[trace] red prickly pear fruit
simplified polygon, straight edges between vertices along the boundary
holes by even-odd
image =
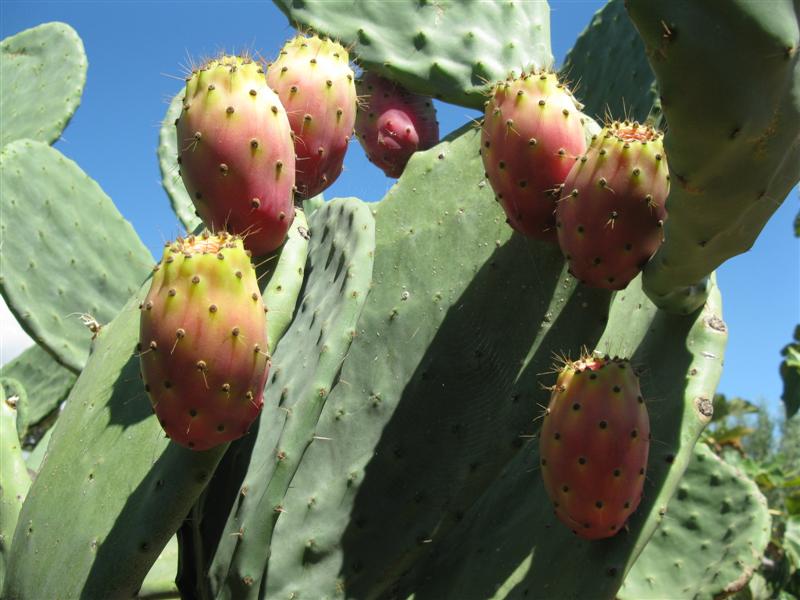
[[[554,242],[556,238],[554,213],[557,199],[561,196],[560,188],[576,157],[585,152],[586,144],[580,106],[565,85],[552,73],[543,72],[526,74],[497,84],[486,104],[481,139],[481,154],[487,177],[512,227],[523,235]]]
[[[302,198],[309,198],[318,194],[332,184],[340,175],[344,158],[353,129],[356,110],[356,93],[353,72],[349,65],[349,52],[338,43],[325,37],[299,35],[291,40],[283,47],[277,60],[267,67],[268,84],[277,92],[286,109],[294,136],[297,165],[297,193]]]
[[[582,538],[593,540],[610,537],[616,534],[639,505],[642,494],[650,442],[650,429],[647,409],[642,397],[637,376],[628,360],[587,357],[568,363],[560,371],[540,432],[540,462],[545,488],[555,508],[556,517]]]
[[[262,396],[270,365],[266,325],[266,311],[257,283],[256,275],[240,237],[221,232],[215,236],[206,232],[199,236],[191,236],[166,245],[161,262],[156,266],[150,289],[141,307],[139,352],[142,376],[155,413],[168,436],[177,443],[195,450],[204,450],[244,436],[263,406]]]
[[[557,206],[557,228],[559,243],[574,276],[588,285],[615,290],[623,289],[643,268],[663,241],[663,225],[667,218],[665,204],[669,189],[669,177],[662,133],[650,127],[628,122],[614,122],[594,136],[586,153],[575,162],[565,181],[561,199]]]
[[[396,83],[372,73],[366,73],[356,83],[356,89],[362,103],[358,108],[355,125],[356,134],[369,160],[381,169],[388,177],[399,178],[413,152],[430,148],[439,142],[439,128],[432,99],[412,93]]]
[[[294,217],[293,190],[295,183],[295,158],[288,118],[278,96],[268,87],[262,66],[246,57],[224,56],[208,62],[194,72],[187,81],[183,110],[176,123],[181,176],[200,218],[213,231],[225,230],[245,236],[245,245],[256,257],[276,250],[284,241]]]

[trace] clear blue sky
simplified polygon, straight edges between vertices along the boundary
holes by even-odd
[[[89,60],[88,79],[81,106],[57,147],[96,179],[153,252],[158,252],[163,240],[181,232],[162,189],[155,151],[159,127],[169,100],[183,85],[177,79],[189,57],[197,59],[220,51],[250,48],[271,59],[293,32],[284,16],[267,0],[255,2],[96,1],[28,2],[5,0],[0,1],[0,38],[46,21],[61,20],[75,28],[83,40]],[[723,291],[725,319],[729,326],[730,340],[720,392],[766,401],[777,412],[782,385],[778,373],[779,349],[788,342],[796,323],[800,322],[800,247],[792,234],[792,222],[800,206],[796,189],[767,225],[752,251],[734,259],[719,269],[719,284]],[[346,171],[325,197],[354,195],[369,201],[379,200],[394,182],[367,162],[359,145],[352,144],[346,159]],[[559,65],[577,36],[604,2],[593,0],[551,1],[553,50]],[[437,104],[443,135],[478,114],[466,108]],[[3,361],[11,358],[20,349],[7,343],[13,336],[4,321]]]

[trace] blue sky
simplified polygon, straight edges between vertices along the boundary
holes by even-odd
[[[64,21],[76,29],[84,42],[89,61],[88,79],[81,106],[56,146],[96,179],[153,252],[160,252],[161,243],[181,231],[161,187],[156,154],[158,130],[169,100],[182,86],[183,64],[223,50],[252,49],[270,60],[293,32],[284,16],[267,0],[255,2],[98,1],[26,2],[3,0],[0,4],[0,38],[46,21]],[[730,338],[720,391],[757,401],[764,398],[777,413],[782,386],[778,371],[780,348],[788,342],[795,326],[800,320],[800,246],[793,236],[792,222],[800,207],[796,188],[764,229],[751,251],[726,263],[718,272]],[[369,201],[379,200],[394,182],[368,163],[359,145],[353,142],[347,155],[345,173],[326,193],[327,198],[353,195]],[[553,0],[551,4],[553,50],[559,66],[577,36],[604,2],[595,0]],[[31,342],[16,328],[4,306],[0,316],[0,363],[9,360]],[[478,115],[466,108],[437,104],[443,135]]]

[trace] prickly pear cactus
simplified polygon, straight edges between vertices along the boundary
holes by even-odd
[[[187,80],[180,117],[175,122],[175,132],[178,148],[179,172],[201,219],[211,231],[225,230],[243,236],[246,248],[258,257],[270,253],[282,246],[293,218],[292,201],[295,182],[295,158],[287,113],[276,93],[268,86],[262,64],[246,56],[222,56],[207,62],[195,70]]]
[[[512,227],[527,236],[550,241],[556,241],[556,224],[554,215],[557,203],[562,197],[561,185],[571,168],[586,149],[584,126],[585,120],[571,92],[560,82],[555,74],[546,72],[524,74],[519,78],[499,83],[494,89],[485,107],[480,151],[487,178]]]
[[[355,75],[349,64],[350,57],[347,49],[335,41],[315,35],[298,35],[284,45],[277,58],[267,69],[268,84],[276,91],[287,112],[293,135],[297,163],[296,184],[297,193],[303,199],[315,196],[334,183],[343,170],[343,161],[353,130],[356,114]]]
[[[593,138],[585,154],[575,161],[565,179],[562,195],[555,212],[558,241],[570,266],[570,272],[580,280],[592,286],[613,289],[624,289],[647,263],[663,241],[663,229],[667,216],[665,201],[669,191],[670,179],[660,131],[631,122],[615,122],[606,126]]]
[[[728,334],[712,269],[751,241],[797,177],[797,7],[788,0],[770,6],[744,0],[683,6],[661,1],[630,1],[611,0],[581,36],[564,69],[569,80],[587,82],[583,138],[596,134],[603,107],[630,107],[633,118],[668,118],[665,146],[672,180],[666,241],[644,272],[619,291],[591,288],[573,277],[558,247],[513,232],[484,172],[482,132],[468,124],[428,151],[414,153],[384,200],[369,206],[356,199],[304,200],[307,215],[290,205],[283,213],[285,227],[253,265],[266,308],[273,368],[263,389],[265,406],[245,437],[206,450],[191,450],[165,438],[138,374],[140,315],[152,258],[109,200],[81,170],[42,141],[16,139],[0,151],[4,250],[26,260],[4,261],[0,289],[12,310],[49,356],[80,376],[74,381],[55,377],[45,391],[70,389],[65,410],[28,459],[36,477],[23,504],[6,509],[9,467],[1,472],[0,557],[6,567],[3,597],[128,597],[155,589],[175,593],[161,576],[175,568],[174,548],[162,552],[177,531],[177,586],[186,598],[479,598],[659,596],[668,570],[687,594],[727,594],[745,580],[763,547],[768,521],[751,485],[693,447],[708,420]],[[338,38],[368,68],[422,94],[479,108],[496,81],[551,67],[547,3],[278,0],[292,20]],[[616,357],[639,376],[635,428],[618,414],[598,420],[644,433],[645,406],[652,435],[640,499],[606,525],[622,530],[603,540],[578,539],[555,515],[541,469],[552,466],[542,421],[556,375],[550,372],[554,354],[574,359],[588,351]],[[190,144],[217,142],[190,117],[227,82],[196,72],[189,107],[173,104],[163,132],[185,123],[173,145],[161,139],[161,168],[177,215],[188,228],[194,224],[189,205],[204,177],[217,182],[235,164],[204,157],[217,170],[188,175],[190,197],[176,185],[177,153],[191,163]],[[40,394],[20,360],[0,382]],[[260,86],[247,89],[226,120],[244,103],[270,96],[257,65],[247,64]],[[675,566],[675,553],[688,550],[711,559]],[[6,417],[3,438],[17,444],[19,424]],[[244,153],[263,149],[261,139],[247,133]],[[245,209],[261,208],[262,198],[247,193]],[[266,164],[271,175],[288,167],[288,161]],[[757,86],[741,86],[742,64]],[[727,515],[737,509],[750,511],[737,521]],[[707,530],[692,520],[707,512]],[[719,23],[711,33],[699,23]]]
[[[651,436],[648,413],[635,370],[627,359],[584,356],[563,366],[555,383],[539,436],[540,444],[540,465],[544,484],[558,518],[581,538],[600,539],[616,535],[639,505],[645,480]]]
[[[239,237],[222,232],[215,234],[205,231],[200,235],[181,238],[166,245],[162,259],[154,269],[150,290],[141,305],[139,349],[143,382],[161,426],[172,440],[191,449],[205,450],[246,435],[263,404],[262,397],[270,363],[267,338],[266,311],[258,286],[255,271]]]

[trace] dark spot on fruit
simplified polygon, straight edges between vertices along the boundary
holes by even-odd
[[[572,409],[573,411],[577,411],[580,410],[581,406],[579,402],[578,404],[577,402],[572,405]]]
[[[599,500],[595,502],[595,504],[596,508],[601,509],[603,508],[603,502]]]
[[[586,458],[581,456],[581,457],[578,458],[578,463],[581,465],[585,465],[587,461]]]
[[[606,421],[605,420],[601,420],[599,423],[599,428],[602,429],[606,429],[608,425]]]
[[[626,509],[630,508],[630,502],[628,501],[626,501],[623,506]]]
[[[589,377],[591,380],[595,380],[597,378],[597,374],[593,372],[591,372],[589,376]]]
[[[631,438],[637,438],[638,436],[638,431],[635,429],[631,431]]]
[[[190,417],[196,417],[197,415],[197,410],[193,408],[189,410],[189,413]]]
[[[639,395],[637,399],[638,403],[642,404],[644,402],[643,397],[644,396]]]
[[[622,474],[621,473],[620,469],[614,469],[613,473],[614,477],[618,477]]]
[[[615,385],[614,387],[613,385],[612,391],[615,393],[620,393],[621,391],[621,387],[617,385]]]
[[[561,437],[560,433],[558,432],[557,431],[554,435],[554,439],[557,440],[559,440]]]
[[[566,485],[565,484],[562,488],[562,492],[566,493],[569,492],[569,487]]]
[[[547,462],[545,458],[541,459],[541,466],[546,466]]]
[[[218,432],[223,432],[225,429],[225,425],[223,424],[219,424],[216,429],[217,429]]]

